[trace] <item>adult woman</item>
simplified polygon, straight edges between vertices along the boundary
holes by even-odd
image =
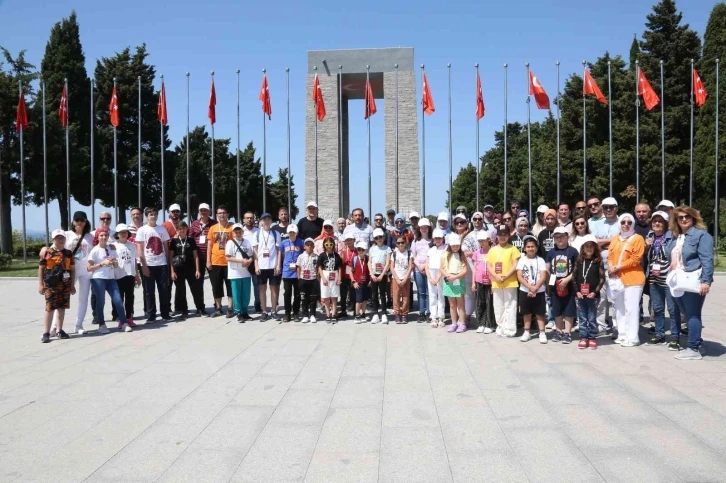
[[[574,219],[572,223],[573,226],[572,233],[570,236],[569,244],[579,252],[581,247],[585,240],[586,235],[590,234],[587,218],[583,215],[577,215]]]
[[[428,280],[426,274],[426,264],[428,251],[432,245],[431,238],[431,230],[430,221],[426,218],[422,218],[419,222],[411,249],[415,264],[414,277],[418,294],[418,299],[419,323],[425,322],[430,315],[428,292]]]
[[[536,238],[542,230],[543,230],[545,226],[545,220],[544,222],[545,213],[550,209],[545,205],[539,205],[536,211],[536,221],[532,229],[532,233]]]
[[[513,215],[510,213],[504,213],[502,216],[501,220],[507,227],[508,228],[510,237],[514,236],[515,232],[516,232],[516,228],[513,221]]]
[[[691,273],[701,271],[699,278],[700,286],[698,292],[682,292],[670,289],[686,318],[689,331],[687,349],[676,355],[675,359],[686,360],[698,360],[702,358],[700,351],[702,340],[701,336],[702,326],[701,310],[706,296],[710,290],[710,286],[713,281],[714,259],[714,247],[712,237],[706,230],[699,212],[691,207],[681,206],[673,211],[670,223],[670,228],[674,238],[667,246],[666,251],[670,253],[671,261],[671,269],[676,271],[676,279],[680,271]]]
[[[623,347],[632,347],[640,345],[639,336],[639,322],[640,304],[645,278],[641,264],[645,246],[644,239],[634,231],[635,218],[627,213],[619,216],[620,234],[612,238],[609,248],[608,259],[608,297],[612,299],[615,307],[618,337],[615,341]]]
[[[521,217],[516,220],[516,229],[513,235],[509,239],[509,243],[518,249],[520,253],[524,253],[524,237],[531,234],[529,230],[529,222],[526,217]]]
[[[655,336],[648,341],[648,345],[661,345],[666,343],[665,334],[665,310],[667,305],[671,320],[671,333],[669,349],[676,351],[680,350],[679,338],[680,334],[680,313],[674,310],[675,302],[665,281],[670,269],[670,253],[666,249],[673,237],[668,228],[669,215],[661,211],[656,211],[651,218],[651,225],[652,235],[646,240],[647,250],[645,258],[647,262],[646,269],[646,277],[649,288],[649,295],[652,303],[655,321]]]

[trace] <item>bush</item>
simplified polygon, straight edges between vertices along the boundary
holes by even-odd
[[[9,254],[0,254],[0,269],[6,268],[7,267],[11,264],[12,260],[12,256]]]
[[[44,238],[38,237],[27,237],[27,243],[26,241],[28,257],[36,257],[40,252],[43,247],[47,246]],[[18,230],[13,230],[12,234],[13,250],[13,257],[22,259],[23,253],[22,232]]]

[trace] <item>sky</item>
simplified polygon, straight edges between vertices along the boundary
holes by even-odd
[[[556,61],[560,62],[561,88],[569,75],[582,72],[581,60],[594,61],[606,51],[627,57],[634,33],[640,37],[655,0],[637,0],[585,3],[573,0],[520,0],[516,2],[447,1],[375,1],[355,2],[320,0],[314,3],[289,0],[245,1],[189,1],[127,0],[121,3],[84,0],[46,2],[40,10],[36,2],[0,0],[0,44],[14,54],[27,48],[26,60],[39,67],[52,26],[76,9],[88,71],[91,76],[97,59],[146,42],[149,60],[165,78],[171,139],[175,146],[186,133],[185,72],[190,72],[190,126],[205,125],[211,72],[215,71],[217,102],[216,138],[236,138],[236,69],[240,69],[241,147],[252,141],[260,154],[262,146],[262,116],[258,96],[263,68],[267,69],[273,114],[267,126],[267,171],[276,176],[278,167],[287,167],[285,67],[290,67],[291,158],[300,208],[304,202],[304,167],[307,52],[311,50],[398,47],[414,47],[415,66],[424,63],[437,110],[426,121],[426,213],[435,213],[444,208],[448,183],[448,141],[447,63],[451,63],[453,175],[476,158],[475,63],[479,63],[487,115],[480,122],[480,155],[494,144],[494,131],[502,128],[504,116],[504,63],[508,63],[508,122],[526,122],[527,61],[552,99],[557,93]],[[350,167],[362,182],[351,181],[351,206],[368,207],[366,132],[363,100],[350,103]],[[384,211],[384,177],[383,101],[378,101],[379,114],[372,117],[371,136],[374,211]],[[714,2],[703,0],[679,1],[684,21],[702,35]],[[31,206],[26,209],[29,230],[44,231],[44,208]],[[49,204],[50,228],[60,225],[57,203]],[[14,228],[21,228],[21,208],[14,205],[12,214]],[[544,119],[546,111],[532,110],[532,121]],[[420,71],[416,68],[418,100],[421,96]]]

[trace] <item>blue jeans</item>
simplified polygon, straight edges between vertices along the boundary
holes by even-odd
[[[429,315],[430,313],[429,307],[428,288],[428,283],[426,275],[424,273],[414,270],[414,279],[416,284],[418,295],[418,310],[420,315]]]
[[[91,286],[95,299],[95,317],[98,317],[97,321],[100,325],[104,325],[103,317],[105,301],[105,294],[108,293],[111,297],[112,304],[118,316],[119,320],[125,322],[126,318],[124,306],[116,279],[97,279],[91,278]]]
[[[546,294],[546,319],[547,323],[552,322],[554,325],[555,321],[555,320],[552,314],[551,303],[551,296],[550,294]]]
[[[681,310],[685,316],[689,332],[688,337],[688,348],[698,351],[703,341],[701,337],[702,329],[702,325],[701,312],[705,297],[697,293],[685,292],[681,297],[675,298]]]
[[[598,333],[597,314],[597,309],[599,302],[599,298],[590,299],[586,298],[576,300],[580,339],[595,339]]]
[[[680,311],[675,309],[676,304],[672,296],[668,287],[650,283],[650,298],[652,305],[655,318],[655,330],[656,336],[661,338],[665,336],[665,311],[667,307],[670,319],[671,340],[679,341],[680,332]]]

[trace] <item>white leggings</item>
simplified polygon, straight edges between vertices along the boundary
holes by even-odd
[[[517,328],[518,288],[497,288],[492,290],[493,296],[493,306],[496,323],[500,327],[505,335],[509,336],[513,336],[517,333]]]
[[[432,285],[431,278],[428,278],[428,291],[430,315],[431,319],[445,319],[445,298],[443,295],[443,279],[436,285]],[[438,270],[430,270],[432,277],[438,277]]]
[[[639,343],[639,328],[640,302],[643,290],[643,286],[639,285],[634,286],[626,286],[624,290],[613,300],[615,311],[615,321],[617,325],[618,332],[618,336],[632,342]]]
[[[77,296],[78,298],[78,309],[77,313],[76,326],[82,326],[88,309],[90,294],[90,282],[91,278],[90,273],[87,272],[77,278],[78,286]],[[58,314],[56,310],[53,318],[52,327],[57,329]]]

